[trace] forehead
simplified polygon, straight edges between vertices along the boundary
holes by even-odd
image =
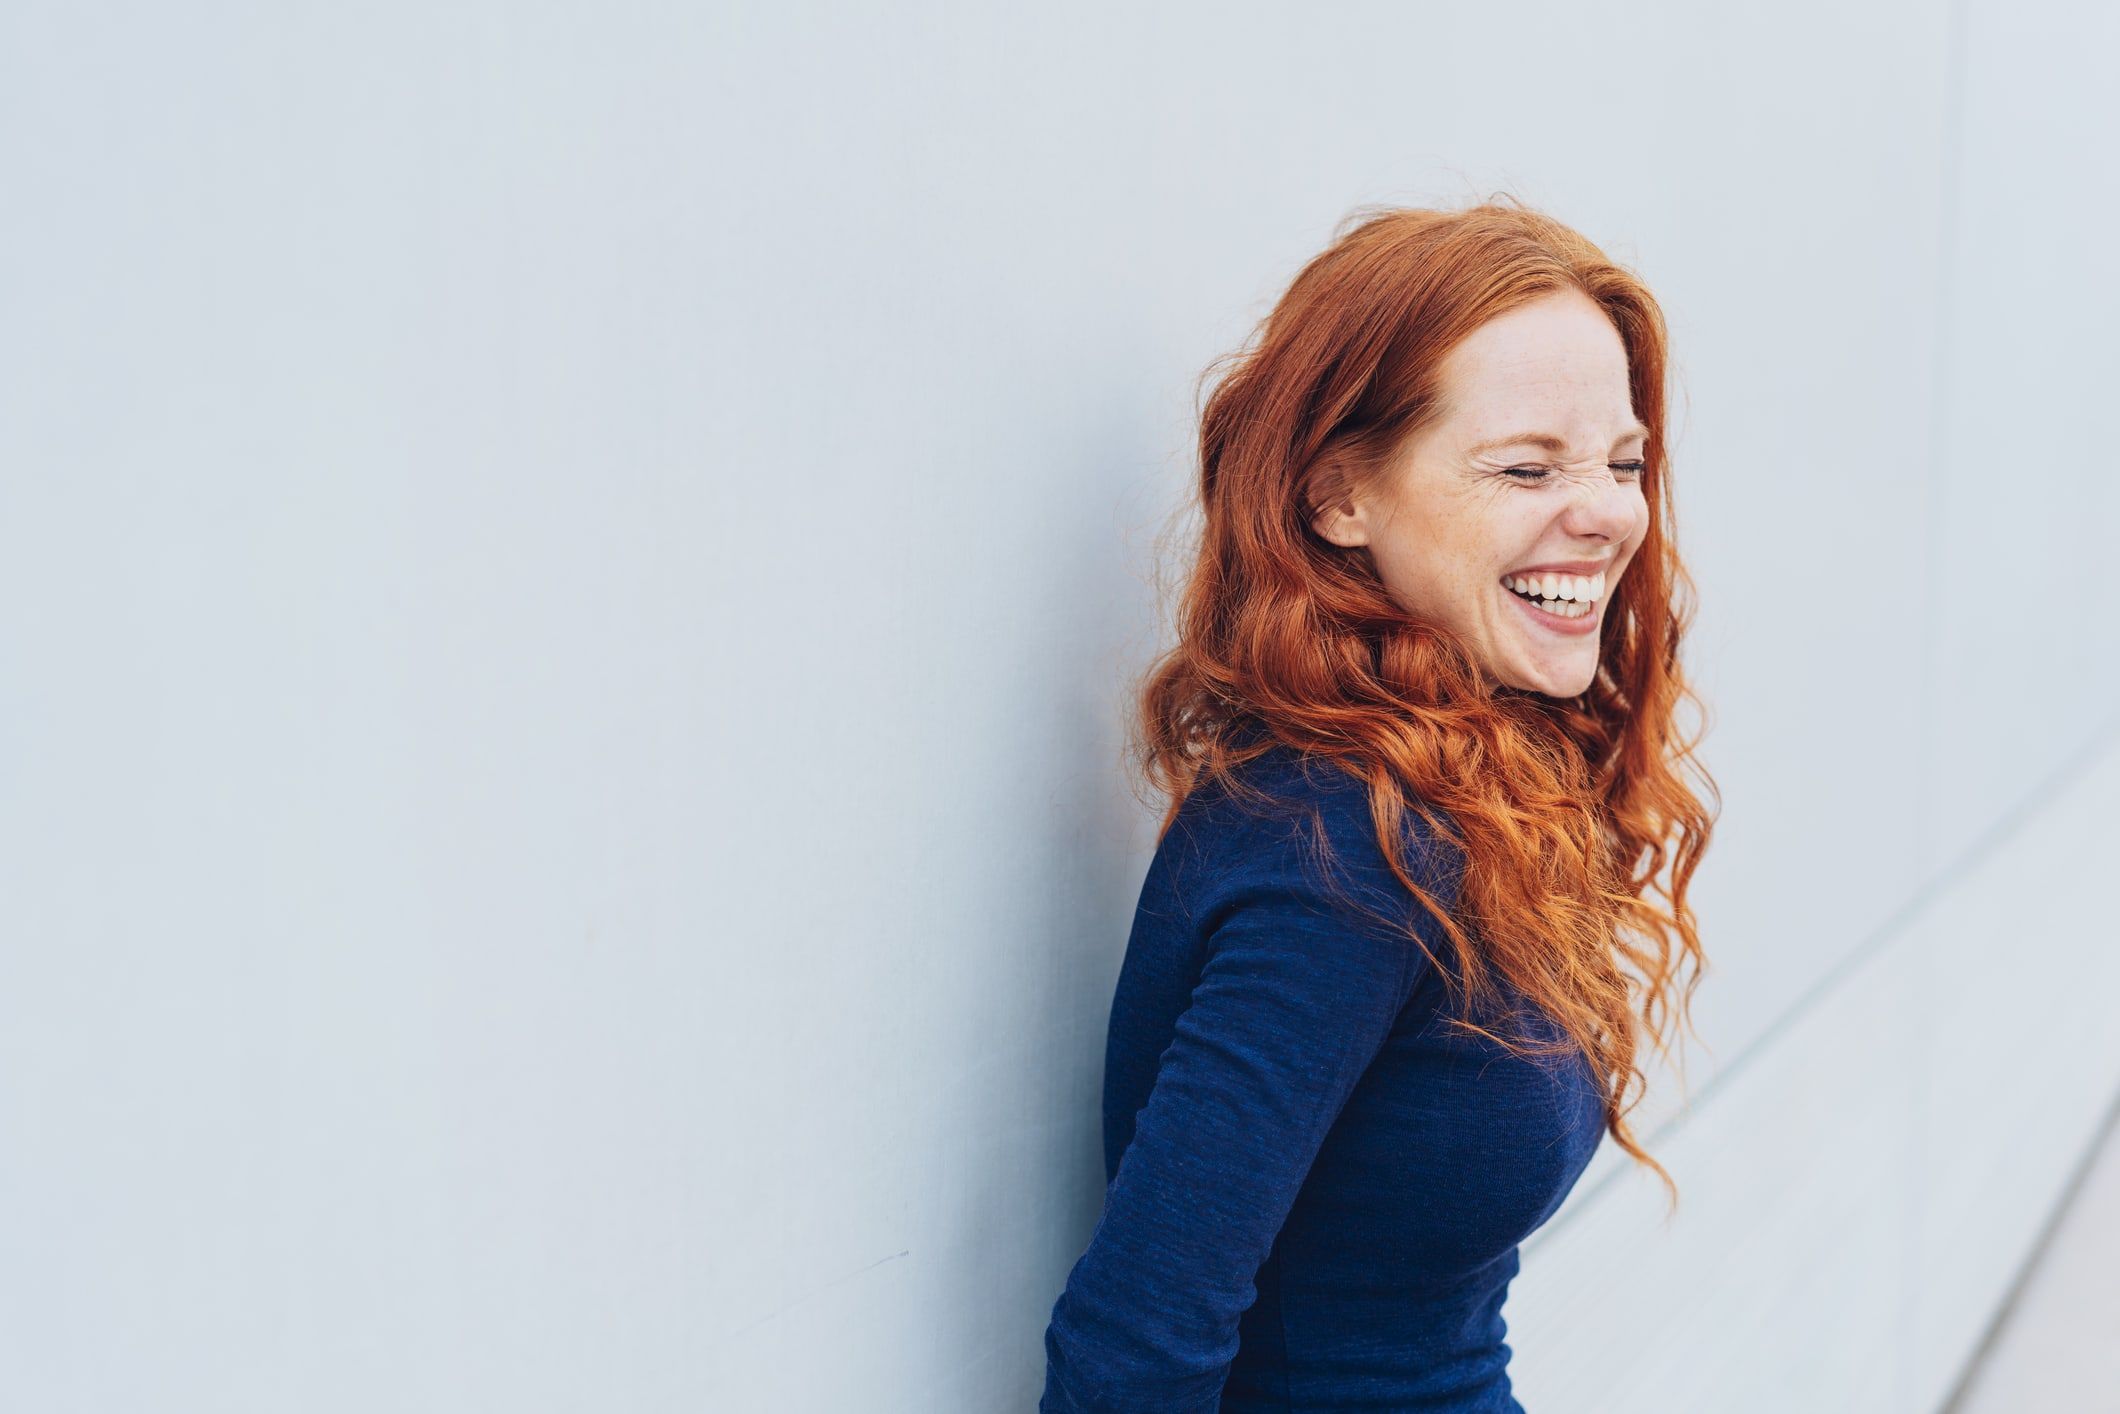
[[[1631,396],[1625,347],[1611,320],[1589,298],[1572,292],[1543,298],[1486,322],[1449,351],[1439,371],[1452,419],[1469,436],[1491,436],[1510,431],[1527,418],[1553,423],[1552,431],[1565,433],[1577,422],[1595,429],[1615,430],[1632,422]]]

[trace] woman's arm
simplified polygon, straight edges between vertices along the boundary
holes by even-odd
[[[1237,1349],[1239,1316],[1256,1300],[1255,1279],[1333,1122],[1385,1039],[1426,961],[1412,939],[1352,912],[1306,872],[1296,835],[1260,831],[1223,879],[1204,967],[1111,1183],[1099,1223],[1054,1307],[1045,1339],[1048,1367],[1040,1414],[1212,1414]],[[1409,895],[1394,883],[1403,913],[1419,912]],[[1334,839],[1334,850],[1360,849],[1359,840]]]

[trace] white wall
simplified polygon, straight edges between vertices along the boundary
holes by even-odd
[[[2083,140],[2113,124],[2110,9],[1970,0],[1946,7],[1450,7],[15,6],[0,23],[0,159],[10,260],[0,266],[0,651],[0,1406],[35,1411],[1029,1410],[1047,1311],[1096,1216],[1102,1028],[1154,821],[1119,773],[1125,680],[1155,646],[1154,540],[1190,473],[1193,385],[1356,205],[1520,194],[1638,266],[1669,307],[1679,365],[1680,531],[1707,603],[1694,648],[1726,810],[1699,894],[1714,966],[1696,1012],[1709,1043],[1643,1115],[1684,1193],[1679,1218],[1611,1146],[1527,1254],[1508,1311],[1519,1393],[1534,1411],[1934,1410],[2120,1085],[2120,943],[2102,887],[2120,799],[2119,639],[2098,609],[2120,515],[2102,424],[2113,382],[2115,168]]]

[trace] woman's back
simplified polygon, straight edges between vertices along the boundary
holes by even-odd
[[[1448,960],[1448,938],[1390,873],[1373,834],[1365,785],[1333,766],[1279,747],[1244,767],[1244,777],[1290,804],[1258,808],[1207,785],[1186,800],[1148,870],[1112,1008],[1103,1098],[1107,1191],[1103,1216],[1052,1312],[1042,1413],[1383,1410],[1513,1411],[1501,1308],[1524,1239],[1558,1208],[1603,1137],[1603,1097],[1580,1057],[1546,1067],[1444,1026],[1445,981],[1413,942],[1329,892],[1311,844],[1313,809],[1341,895],[1415,925],[1431,951]],[[1408,811],[1409,869],[1447,907],[1455,898],[1457,850]],[[1534,1015],[1537,1035],[1559,1034]]]

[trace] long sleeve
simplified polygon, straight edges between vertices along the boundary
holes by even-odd
[[[1294,835],[1259,830],[1225,863],[1201,926],[1209,928],[1201,971],[1107,1191],[1101,1219],[1053,1309],[1045,1338],[1048,1366],[1040,1414],[1212,1414],[1237,1350],[1240,1315],[1258,1298],[1254,1282],[1331,1127],[1389,1034],[1426,960],[1412,938],[1364,917],[1324,889]],[[1334,850],[1360,849],[1360,838],[1342,828]],[[1399,909],[1418,911],[1401,888]]]

